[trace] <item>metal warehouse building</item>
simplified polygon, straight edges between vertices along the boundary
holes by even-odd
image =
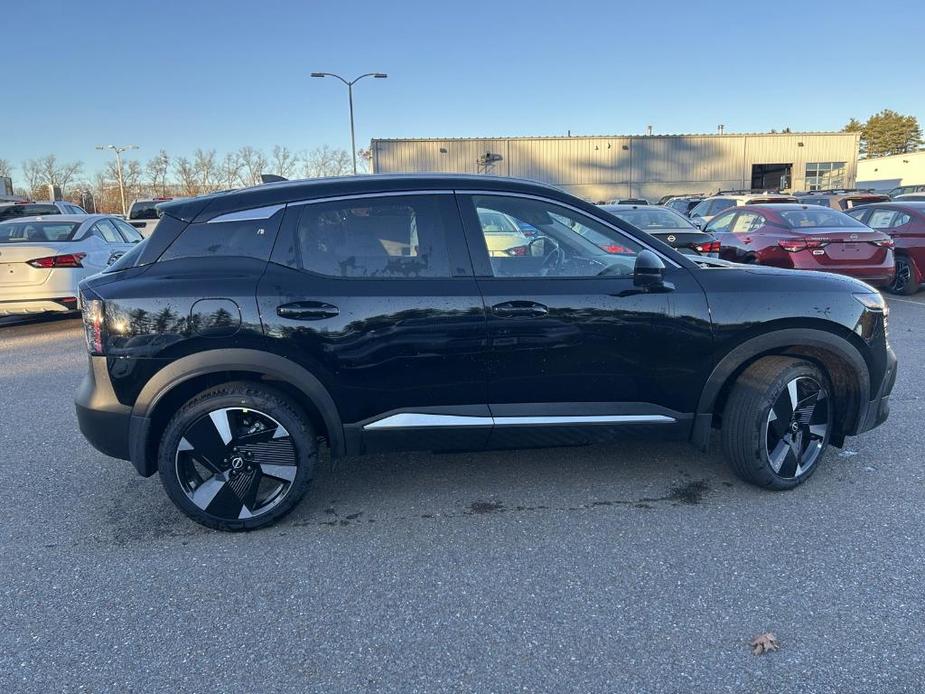
[[[415,172],[463,172],[527,178],[556,185],[591,201],[640,196],[652,200],[670,193],[711,193],[721,189],[768,189],[801,190],[854,186],[857,171],[858,133],[803,133],[713,134],[687,135],[533,137],[444,139],[375,139],[371,141],[372,168],[375,173]]]

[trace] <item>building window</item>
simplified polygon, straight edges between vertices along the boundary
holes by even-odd
[[[845,184],[846,162],[820,162],[818,163],[807,163],[805,178],[806,189],[810,191],[839,188],[843,188]]]

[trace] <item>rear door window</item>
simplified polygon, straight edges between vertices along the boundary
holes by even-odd
[[[728,232],[737,213],[733,212],[728,212],[713,219],[706,227],[705,231],[717,233]]]
[[[872,212],[867,224],[870,227],[874,229],[884,229],[888,228],[892,225],[893,219],[896,213],[892,210],[878,209]]]
[[[443,278],[451,276],[447,237],[447,229],[455,226],[458,220],[447,220],[446,215],[456,207],[442,204],[439,195],[409,195],[403,196],[362,197],[343,201],[304,204],[296,232],[298,263],[303,270],[323,276],[341,278],[388,279],[416,278]],[[509,219],[492,219],[500,225],[509,224]]]
[[[132,243],[136,243],[141,241],[143,237],[133,226],[121,220],[113,220],[113,222],[127,242]]]
[[[124,243],[123,239],[114,226],[109,220],[104,219],[94,224],[94,230],[108,243],[114,244],[119,243]]]
[[[752,231],[760,226],[761,216],[757,214],[748,212],[740,212],[736,218],[734,223],[731,229],[732,233],[747,233]]]

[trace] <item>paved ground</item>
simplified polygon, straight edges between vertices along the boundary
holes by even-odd
[[[0,326],[0,461],[6,510],[0,529],[0,691],[37,691],[498,691],[909,692],[925,690],[925,576],[923,572],[925,408],[925,293],[912,300],[893,300],[892,335],[901,366],[889,424],[831,452],[813,480],[794,492],[775,494],[752,489],[731,476],[717,453],[702,457],[684,445],[654,444],[470,455],[396,455],[354,459],[322,475],[296,513],[275,528],[241,536],[200,529],[174,510],[155,479],[138,479],[127,465],[91,450],[77,431],[71,399],[86,362],[77,320]],[[781,639],[781,651],[755,658],[745,644],[751,636],[771,630]]]

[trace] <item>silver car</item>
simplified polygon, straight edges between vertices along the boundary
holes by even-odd
[[[0,317],[18,315],[72,311],[77,309],[78,283],[83,279],[100,272],[143,239],[141,234],[128,223],[111,215],[63,214],[20,218],[0,223]]]

